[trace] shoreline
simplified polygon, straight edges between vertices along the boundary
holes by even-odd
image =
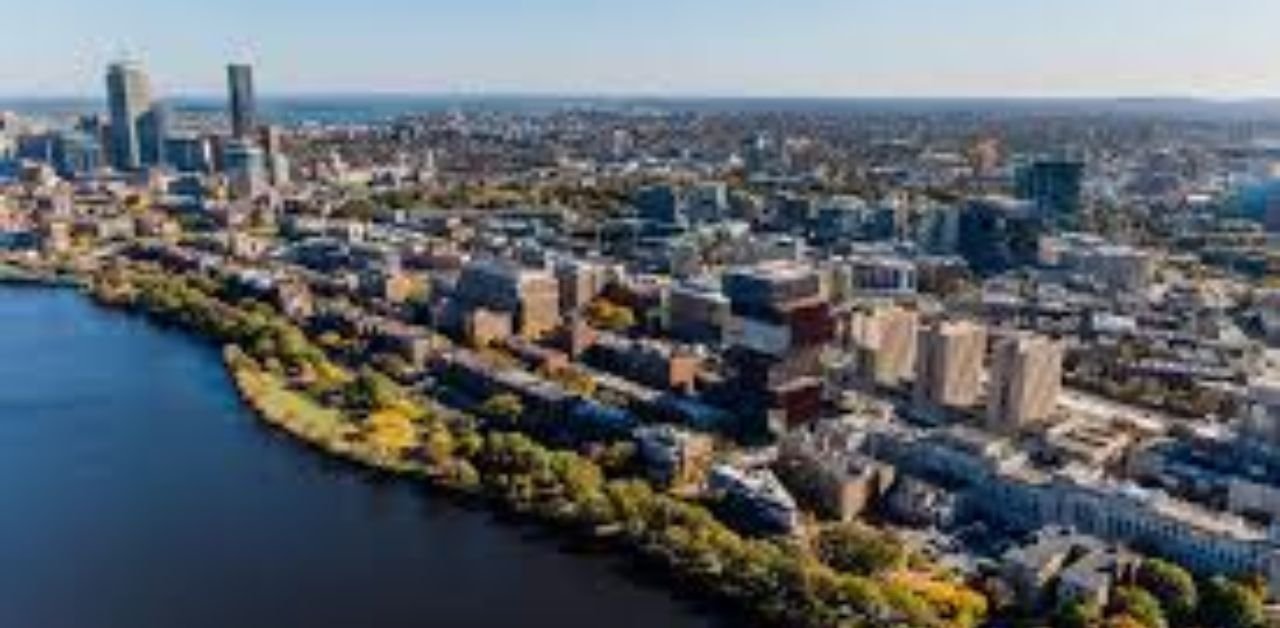
[[[59,288],[74,289],[82,289],[86,287],[85,281],[76,275],[48,269],[37,269],[9,261],[0,261],[0,284],[15,287],[39,287],[55,289]]]
[[[240,400],[263,425],[328,458],[387,480],[406,480],[467,507],[484,508],[498,518],[531,526],[594,553],[616,558],[651,586],[659,587],[673,599],[690,602],[722,625],[811,627],[860,626],[967,627],[981,624],[989,612],[984,597],[933,567],[869,575],[836,570],[795,544],[741,535],[718,519],[706,505],[661,492],[633,474],[606,472],[597,461],[574,450],[552,449],[523,433],[456,423],[432,414],[410,396],[392,402],[391,409],[410,407],[412,444],[390,445],[380,439],[374,411],[353,409],[348,402],[321,401],[311,389],[317,378],[349,388],[358,378],[332,364],[319,351],[291,359],[273,350],[246,352],[240,347],[265,332],[279,340],[296,330],[285,320],[202,291],[195,278],[136,268],[111,278],[96,277],[84,283],[84,296],[100,307],[136,315],[222,348],[222,361]],[[294,375],[300,359],[316,373],[301,381]],[[436,436],[448,442],[443,454],[433,455]],[[303,334],[305,348],[315,349]]]
[[[309,455],[320,455],[353,471],[366,474],[379,481],[406,481],[455,506],[489,514],[491,519],[499,524],[537,531],[536,541],[554,540],[557,551],[606,559],[624,571],[625,577],[664,593],[676,601],[690,606],[693,613],[712,615],[717,625],[727,622],[734,626],[767,626],[756,619],[750,618],[730,600],[722,599],[699,590],[688,591],[673,585],[696,584],[629,550],[616,534],[587,533],[511,507],[478,491],[463,490],[412,465],[404,466],[387,465],[376,457],[358,449],[335,449],[275,411],[256,388],[252,378],[264,376],[262,372],[252,373],[235,365],[234,352],[239,349],[233,345],[224,345],[221,350],[223,367],[239,400],[270,432],[304,448]]]

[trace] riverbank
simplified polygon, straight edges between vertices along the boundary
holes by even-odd
[[[35,627],[116,625],[134,628],[224,628],[228,626],[306,626],[313,628],[460,626],[495,628],[532,624],[573,628],[616,627],[724,628],[743,624],[694,599],[676,595],[611,551],[581,552],[579,545],[522,518],[495,516],[490,503],[449,497],[456,493],[428,489],[418,480],[382,473],[315,450],[300,439],[264,424],[238,397],[215,344],[170,325],[159,325],[131,313],[101,308],[75,290],[0,286],[0,371],[6,384],[0,390],[6,421],[0,421],[0,504],[0,550],[11,566],[0,570],[0,626]]]
[[[0,260],[0,284],[19,285],[58,288],[83,288],[85,284],[82,279],[73,274],[52,269],[42,269],[27,265],[18,264],[10,261]]]
[[[710,600],[724,600],[765,624],[793,626],[976,626],[986,617],[986,599],[944,573],[922,564],[885,573],[842,573],[823,563],[800,542],[746,537],[723,524],[705,505],[655,490],[648,483],[596,454],[550,448],[524,433],[497,430],[466,416],[441,416],[372,368],[352,373],[334,363],[301,330],[263,304],[234,300],[215,278],[183,275],[142,267],[99,278],[92,293],[102,304],[132,310],[164,323],[179,326],[226,346],[223,358],[245,403],[266,423],[327,454],[377,471],[420,481],[452,495],[468,497],[574,537],[592,539],[661,572],[673,588]]]

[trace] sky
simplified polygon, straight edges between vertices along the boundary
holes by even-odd
[[[260,94],[371,92],[438,94],[525,93],[580,95],[870,97],[1192,97],[1224,99],[1280,96],[1280,0],[0,0],[5,29],[0,41],[0,96],[101,95],[105,64],[126,54],[144,63],[161,95],[217,94],[224,89],[224,64],[232,60],[253,61]]]

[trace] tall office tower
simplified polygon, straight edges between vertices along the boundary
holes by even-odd
[[[881,386],[891,387],[900,385],[913,376],[917,356],[919,316],[916,311],[896,306],[878,306],[854,313],[849,320],[846,343],[853,352],[857,361],[859,378]]]
[[[819,274],[809,266],[788,262],[774,262],[727,272],[723,278],[723,289],[729,300],[731,315],[725,340],[728,347],[725,356],[737,412],[745,422],[744,431],[750,434],[779,434],[792,427],[811,422],[819,417],[822,408],[823,376],[822,352],[835,336],[835,324],[829,301],[823,293]]]
[[[1021,333],[999,341],[994,352],[987,405],[987,425],[990,430],[1003,433],[1014,433],[1032,424],[1049,419],[1056,407],[1061,387],[1063,352],[1062,344],[1049,338],[1027,333]]]
[[[978,324],[966,321],[943,321],[921,332],[918,342],[914,396],[917,409],[927,412],[948,408],[971,408],[979,398],[987,338],[986,328]]]
[[[227,74],[229,93],[229,103],[232,131],[232,135],[237,138],[252,138],[257,123],[256,118],[256,99],[254,90],[252,66],[247,64],[229,64],[227,68]]]
[[[110,118],[111,164],[121,171],[131,171],[139,169],[143,165],[140,123],[151,108],[150,86],[147,76],[139,65],[131,62],[120,62],[109,65],[106,80]]]
[[[159,166],[167,163],[166,151],[169,132],[169,113],[167,107],[162,103],[154,103],[139,119],[137,124],[141,166]]]
[[[1073,219],[1078,216],[1082,206],[1082,187],[1084,164],[1078,161],[1058,160],[1045,160],[1033,163],[1020,169],[1017,174],[1017,192],[1019,198],[1033,202],[1041,216],[1056,220]]]

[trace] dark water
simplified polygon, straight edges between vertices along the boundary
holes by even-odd
[[[261,429],[237,402],[213,349],[121,314],[100,310],[70,291],[0,287],[0,628],[120,627],[125,628],[267,627],[356,628],[523,626],[691,627],[716,625],[716,621],[657,589],[637,584],[607,559],[563,554],[552,541],[530,539],[530,532],[431,498],[405,483],[374,481]]]

